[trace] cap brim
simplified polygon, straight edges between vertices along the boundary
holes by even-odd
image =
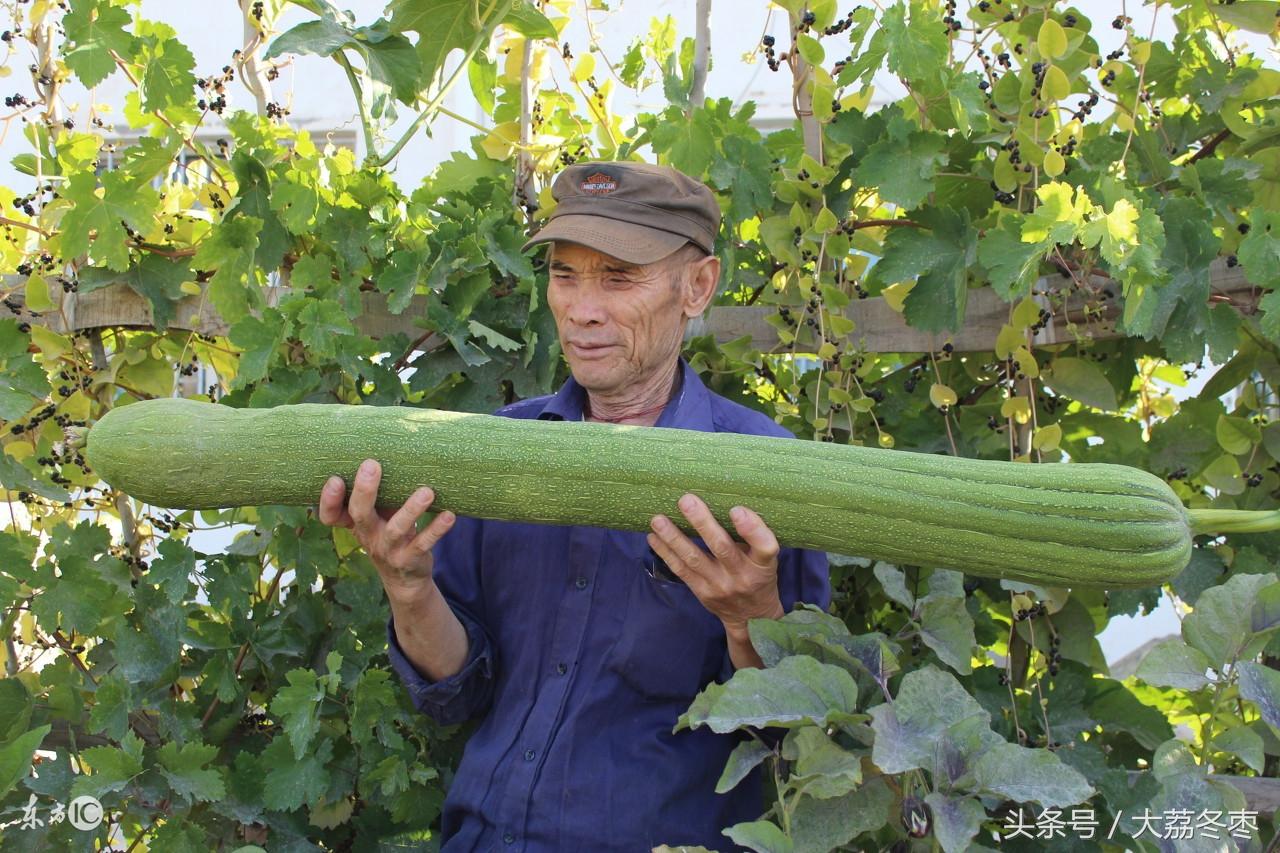
[[[632,264],[650,264],[666,257],[690,241],[687,237],[647,226],[587,214],[564,214],[555,216],[522,247],[522,252],[537,244],[561,241],[582,245]]]

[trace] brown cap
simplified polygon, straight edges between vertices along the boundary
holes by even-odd
[[[524,251],[537,244],[560,241],[580,244],[630,263],[647,264],[660,260],[691,241],[712,255],[722,213],[714,195],[704,184],[670,167],[633,162],[581,162],[565,168],[553,182],[552,193],[558,204],[540,230],[523,247]]]

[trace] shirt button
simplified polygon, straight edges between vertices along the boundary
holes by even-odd
[[[527,761],[533,761],[536,756],[535,750],[529,749],[524,752],[524,759]]]
[[[588,584],[587,578],[580,576],[575,581],[576,588],[580,590],[585,589]]]
[[[557,663],[556,670],[557,674],[564,675],[567,671],[567,667],[565,663]]]
[[[511,844],[515,842],[515,838],[514,834],[510,832],[506,832],[503,836],[503,841],[507,844]]]

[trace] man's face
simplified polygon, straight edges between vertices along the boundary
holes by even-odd
[[[689,295],[684,271],[670,257],[641,267],[577,244],[558,242],[551,245],[548,303],[556,322],[561,343],[575,380],[590,391],[608,394],[652,376],[655,371],[668,369],[679,351],[683,336],[682,319]]]

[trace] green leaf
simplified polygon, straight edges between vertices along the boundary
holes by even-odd
[[[771,163],[768,151],[759,140],[734,134],[721,140],[722,154],[717,154],[709,172],[710,179],[717,188],[729,191],[731,200],[729,214],[735,220],[745,220],[771,208],[773,199],[771,179]]]
[[[906,3],[899,1],[884,11],[880,22],[885,34],[889,71],[906,78],[908,82],[936,80],[938,70],[948,65],[949,44],[936,9],[929,9],[919,2],[912,2],[910,20],[908,24]]]
[[[351,42],[353,38],[352,31],[333,18],[327,17],[320,20],[306,21],[296,25],[278,36],[269,46],[263,54],[263,59],[268,60],[286,53],[310,54],[328,57]]]
[[[97,733],[101,733],[114,740],[120,740],[128,729],[129,723],[129,713],[134,701],[129,682],[118,673],[113,672],[100,678],[89,717],[89,731]]]
[[[115,69],[115,62],[111,54],[113,50],[127,61],[132,58],[136,50],[136,38],[123,29],[131,23],[129,13],[124,9],[113,5],[107,0],[75,0],[62,20],[68,42],[72,45],[64,54],[64,60],[86,88],[93,88],[107,78]]]
[[[1265,587],[1276,582],[1275,574],[1235,574],[1222,585],[1203,591],[1194,610],[1182,621],[1182,632],[1185,640],[1207,657],[1210,666],[1220,671],[1235,660],[1251,637],[1251,613],[1259,592]]]
[[[143,772],[142,757],[142,740],[129,731],[125,737],[123,749],[111,746],[92,747],[81,750],[81,755],[92,770],[91,774],[79,776],[71,788],[73,796],[89,795],[101,798],[105,794],[123,790],[132,779]]]
[[[33,707],[31,694],[21,681],[15,678],[0,679],[0,744],[9,743],[27,731]]]
[[[801,33],[796,38],[796,46],[802,58],[811,65],[821,66],[825,60],[825,52],[820,42],[811,36]]]
[[[1115,411],[1118,406],[1114,389],[1100,369],[1092,363],[1078,358],[1060,357],[1051,362],[1049,372],[1044,375],[1044,382],[1057,394],[1106,411]]]
[[[254,216],[240,215],[216,224],[199,246],[191,262],[193,268],[215,272],[208,284],[207,296],[225,322],[232,324],[249,315],[251,306],[256,307],[260,300],[255,280],[250,280],[254,287],[246,287],[246,277],[253,274],[255,253],[258,246],[258,235],[262,222]]]
[[[892,229],[885,241],[884,255],[871,271],[878,281],[889,284],[916,278],[917,283],[906,297],[904,314],[910,325],[923,331],[939,332],[959,329],[963,320],[967,295],[967,273],[977,257],[977,232],[971,226],[967,210],[955,211],[948,208],[928,208],[919,212],[914,218],[929,230],[905,227]]]
[[[723,830],[723,834],[736,843],[759,853],[792,853],[795,849],[792,840],[785,835],[780,827],[768,820],[758,820],[733,825]],[[681,845],[680,850],[685,849]]]
[[[879,582],[885,595],[909,610],[913,610],[915,606],[915,598],[906,587],[904,571],[899,567],[879,560],[872,571]]]
[[[170,741],[161,746],[156,755],[162,767],[161,772],[175,793],[191,801],[210,801],[222,799],[225,795],[225,785],[220,771],[216,768],[201,769],[218,755],[218,748],[198,742],[189,742],[179,747],[176,742]]]
[[[333,757],[333,741],[325,739],[303,757],[296,756],[287,739],[277,736],[261,755],[262,764],[267,768],[264,781],[262,803],[269,809],[288,811],[316,802],[325,792],[329,784],[329,774],[326,767]]]
[[[1214,749],[1233,754],[1239,758],[1244,764],[1260,774],[1264,772],[1265,763],[1264,744],[1260,734],[1243,724],[1215,734],[1212,743]]]
[[[19,736],[0,746],[0,796],[5,796],[23,779],[30,773],[33,755],[52,727],[46,724]]]
[[[1050,59],[1056,59],[1066,55],[1068,48],[1068,41],[1067,36],[1062,26],[1052,18],[1046,17],[1039,28],[1037,42],[1042,57]]]
[[[857,701],[857,686],[848,672],[838,667],[821,663],[810,657],[786,657],[773,667],[740,669],[724,684],[712,683],[699,693],[688,710],[677,721],[676,730],[706,726],[718,733],[725,733],[747,726],[760,727],[775,726],[791,728],[807,724],[825,725],[830,717],[853,714]]]
[[[936,596],[930,595],[924,601],[920,610],[920,636],[925,645],[934,651],[940,660],[960,673],[966,675],[972,672],[971,659],[973,650],[976,645],[973,619],[965,608],[963,597]]]
[[[481,32],[477,18],[477,4],[472,0],[393,0],[387,8],[391,15],[390,27],[397,32],[416,31],[419,37],[416,47],[424,83],[433,80],[442,70],[448,55],[455,49],[465,49]],[[485,29],[491,30],[500,22],[492,15],[484,24]],[[493,5],[478,8],[492,9]]]
[[[1212,461],[1198,475],[1211,486],[1228,495],[1235,495],[1242,494],[1245,488],[1239,463],[1235,456],[1230,454],[1222,454]]]
[[[1237,455],[1243,454],[1252,449],[1254,445],[1261,441],[1261,431],[1257,424],[1246,418],[1230,416],[1224,414],[1219,416],[1216,427],[1216,436],[1219,444],[1226,452]]]
[[[37,478],[20,462],[4,452],[0,450],[0,486],[13,491],[24,491],[33,493],[52,501],[64,502],[70,499],[70,494],[61,488],[48,484]]]
[[[784,757],[795,762],[792,771],[791,781],[798,785],[803,784],[806,795],[820,798],[828,798],[843,795],[856,788],[862,781],[861,756],[842,748],[818,727],[803,727],[789,732],[784,748]]]
[[[503,23],[507,26],[529,39],[534,40],[549,39],[555,41],[558,37],[558,32],[550,20],[532,4],[526,0],[515,0]]]
[[[284,728],[293,747],[294,758],[301,759],[308,749],[319,730],[319,715],[320,703],[324,696],[324,689],[313,670],[295,668],[285,674],[289,685],[280,689],[272,700],[270,707],[272,713],[284,718]]]
[[[1263,719],[1271,726],[1280,728],[1280,672],[1258,663],[1249,661],[1237,664],[1238,682],[1240,694],[1256,705]]]
[[[1094,790],[1077,770],[1065,764],[1053,753],[1047,750],[1026,748],[1012,743],[1001,742],[987,749],[977,761],[975,773],[978,784],[984,791],[1009,798],[1017,802],[1036,802],[1045,807],[1062,807],[1080,803],[1092,796]]]
[[[1171,687],[1187,690],[1197,690],[1210,684],[1206,672],[1211,665],[1203,653],[1177,638],[1170,638],[1151,648],[1142,659],[1135,674],[1144,681],[1154,686]]]
[[[1010,216],[1003,219],[999,228],[988,229],[978,242],[978,259],[988,271],[988,279],[992,287],[1001,298],[1007,301],[1013,301],[1029,294],[1037,279],[1040,265],[1045,253],[1045,247],[1039,243],[1022,241],[1020,217]]]
[[[1274,0],[1240,0],[1234,3],[1216,4],[1212,7],[1212,14],[1238,28],[1265,35],[1275,36],[1276,6]]]
[[[849,843],[860,836],[878,830],[892,819],[895,797],[882,777],[876,777],[851,793],[838,797],[823,799],[801,797],[792,815],[791,833],[797,853],[827,853]]]
[[[62,251],[70,258],[88,253],[92,238],[93,256],[112,270],[123,271],[129,268],[129,254],[123,222],[143,234],[149,230],[149,221],[158,203],[158,195],[148,184],[132,181],[122,174],[108,171],[98,176],[91,169],[72,174],[62,194],[71,205],[61,221]],[[101,196],[97,185],[100,178],[102,185]]]
[[[116,279],[126,284],[139,295],[147,299],[151,306],[153,323],[157,331],[164,332],[173,318],[177,303],[186,296],[181,289],[182,284],[194,278],[189,265],[180,261],[173,261],[151,253],[144,253],[139,261]]]
[[[898,693],[893,701],[871,708],[872,726],[876,736],[872,754],[873,762],[885,773],[899,773],[918,768],[932,771],[939,755],[938,744],[949,731],[960,730],[966,723],[975,724],[981,729],[989,726],[989,714],[960,684],[952,675],[929,665],[904,675]],[[987,727],[988,743],[1000,739]]]
[[[1280,288],[1280,211],[1254,211],[1252,226],[1240,244],[1237,256],[1248,280],[1254,285],[1271,289]]]
[[[885,137],[870,147],[855,171],[855,180],[863,186],[878,187],[881,198],[905,208],[913,208],[921,204],[934,189],[935,174],[947,164],[946,137],[936,132],[918,130],[909,120],[895,113],[889,120]]]
[[[741,742],[733,749],[718,781],[715,789],[718,794],[726,793],[734,788],[754,769],[773,753],[769,746],[753,738]]]
[[[175,38],[167,38],[148,46],[144,53],[144,66],[139,88],[144,108],[149,111],[163,111],[171,107],[188,105],[194,101],[195,77],[193,73],[195,61],[191,51],[181,42]]]
[[[986,812],[980,802],[971,797],[949,795],[933,791],[924,799],[931,812],[933,832],[945,853],[962,853],[969,849],[970,843],[986,819]]]

